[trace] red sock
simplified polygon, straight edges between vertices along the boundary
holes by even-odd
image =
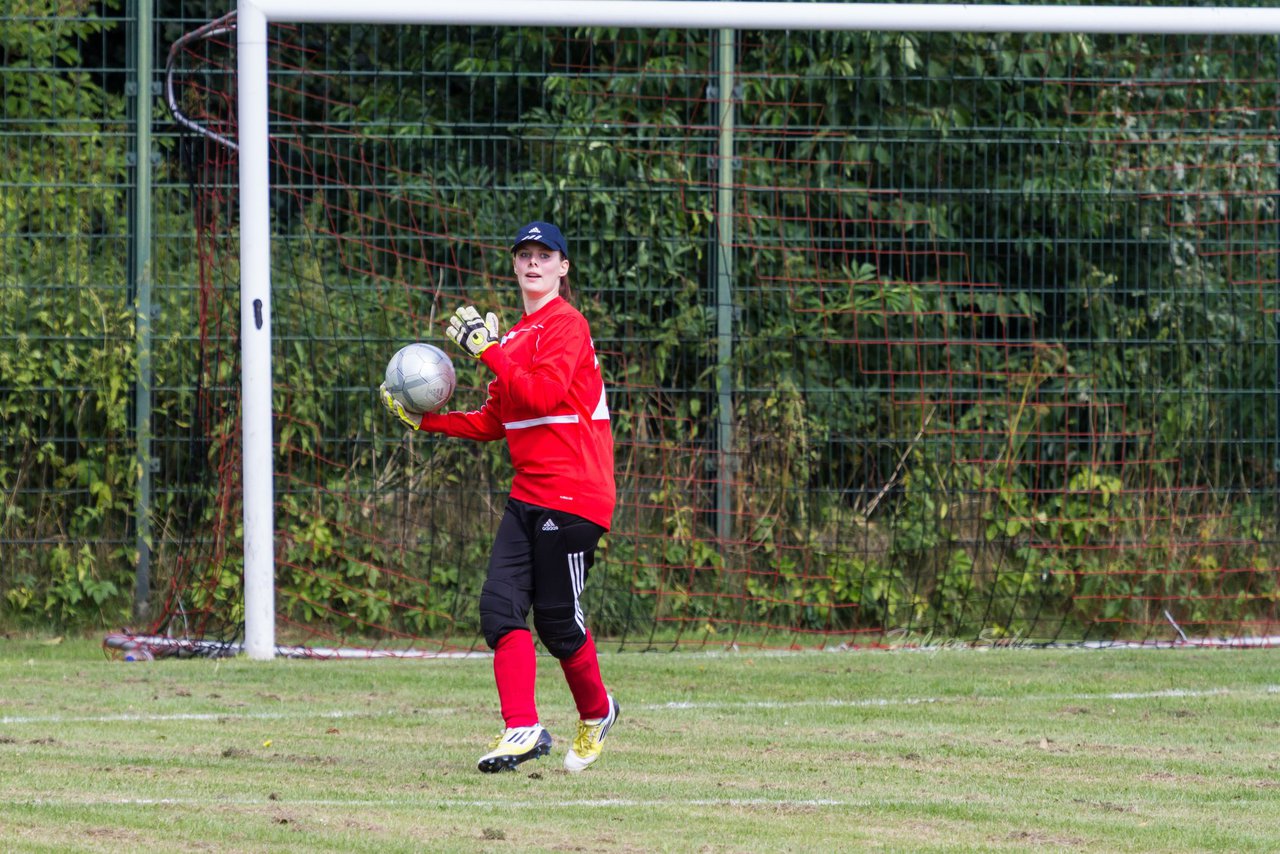
[[[536,674],[536,656],[530,632],[526,630],[514,630],[502,637],[495,648],[493,663],[495,679],[499,696],[502,716],[508,728],[530,726],[539,722],[535,696]]]
[[[600,674],[596,649],[591,633],[587,632],[585,643],[569,658],[560,660],[560,664],[572,694],[581,719],[603,718],[609,714],[609,700]]]

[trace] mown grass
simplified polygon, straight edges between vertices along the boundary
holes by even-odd
[[[359,662],[196,660],[129,663],[108,659],[93,641],[0,640],[0,846],[6,851],[693,851],[720,852],[884,850],[1280,851],[1280,650],[949,650],[921,652],[603,654],[602,669],[623,710],[598,767],[570,776],[559,767],[575,716],[555,662],[540,658],[539,697],[544,722],[558,739],[552,756],[505,775],[480,775],[473,764],[499,726],[488,658]]]

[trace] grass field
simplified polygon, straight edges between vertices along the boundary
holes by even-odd
[[[93,640],[0,639],[0,849],[7,851],[431,851],[724,852],[884,850],[1280,851],[1280,650],[947,650],[923,652],[601,654],[606,680],[623,708],[600,763],[581,775],[569,775],[559,767],[576,718],[555,662],[540,658],[539,697],[544,722],[558,740],[551,756],[503,775],[481,775],[473,763],[499,728],[489,659],[359,662],[196,660],[129,663],[107,659]]]

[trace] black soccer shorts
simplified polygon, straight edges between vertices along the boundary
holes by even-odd
[[[528,615],[532,608],[535,629],[545,648],[557,659],[569,658],[586,640],[586,626],[580,602],[587,575],[594,563],[596,547],[606,530],[600,525],[564,511],[552,510],[510,498],[497,532],[480,601],[481,626],[488,646],[495,649],[499,640],[510,631],[528,628]]]

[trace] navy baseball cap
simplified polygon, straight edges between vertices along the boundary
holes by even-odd
[[[567,244],[560,230],[553,224],[540,221],[535,221],[529,223],[520,229],[511,247],[512,253],[521,244],[527,242],[536,242],[560,252],[564,257],[568,258]]]

